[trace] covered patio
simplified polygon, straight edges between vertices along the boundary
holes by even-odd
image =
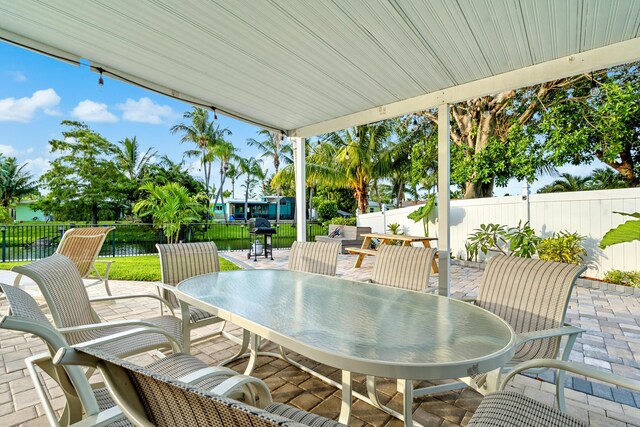
[[[638,348],[637,335],[628,331],[640,331],[639,301],[637,297],[577,286],[569,306],[568,319],[571,323],[587,329],[574,348],[570,359],[595,365],[609,363],[609,368],[600,367],[634,378],[640,378],[640,359],[622,359],[612,363],[612,357],[620,356],[624,345],[632,350]],[[48,425],[38,398],[22,359],[46,350],[40,340],[0,329],[0,369],[3,373],[0,380],[0,425],[23,424],[29,426]],[[278,359],[263,357],[252,374],[266,381],[276,401],[286,403],[334,419],[339,415],[341,391]],[[640,426],[640,394],[610,388],[605,385],[571,376],[566,394],[568,412],[593,426]],[[480,394],[468,388],[460,390],[414,399],[414,420],[428,426],[465,426],[482,399]],[[153,315],[157,307],[130,301],[97,305],[100,315],[107,320],[145,318]],[[552,404],[555,390],[548,373],[542,380],[521,376],[516,377],[510,388],[542,402]],[[356,400],[350,425],[359,426],[400,426],[400,421],[369,405]],[[212,366],[234,354],[234,344],[223,337],[195,345],[192,349],[194,355]],[[452,265],[453,296],[458,298],[475,295],[483,270]],[[246,251],[225,252],[220,254],[243,268],[286,268],[290,250],[276,250],[274,262],[261,258],[257,262],[247,261]],[[343,277],[358,280],[367,280],[371,275],[373,258],[366,258],[361,269],[353,268],[353,256],[341,255],[338,261],[338,274]],[[144,282],[111,281],[112,289],[117,295],[154,292],[153,284]],[[390,402],[393,408],[401,408],[402,395],[397,392],[394,381],[381,382],[381,393],[384,403]],[[340,371],[299,356],[293,358],[337,381],[340,377]],[[62,408],[62,394],[49,379],[55,409]],[[14,273],[0,271],[0,282],[12,283]],[[364,376],[355,376],[355,390],[364,390]],[[101,296],[103,291],[96,286],[89,289],[90,296]],[[153,358],[149,356],[141,356],[133,359],[147,365]],[[241,373],[246,362],[237,362],[230,366]],[[34,283],[26,288],[34,295],[39,294]],[[610,349],[611,342],[617,345],[607,352],[599,352],[595,349]],[[231,328],[236,334],[240,330]]]

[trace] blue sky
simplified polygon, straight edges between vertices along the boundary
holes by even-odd
[[[179,143],[179,135],[171,135],[169,130],[172,125],[183,122],[182,114],[191,109],[190,105],[104,76],[105,83],[102,87],[98,85],[98,74],[90,71],[88,66],[77,67],[0,41],[0,139],[0,153],[17,158],[20,163],[28,162],[28,168],[37,179],[48,167],[48,163],[53,157],[49,151],[48,140],[61,137],[62,127],[59,122],[66,119],[83,121],[110,141],[114,143],[128,137],[136,137],[144,150],[153,146],[159,155],[166,154],[176,162],[182,160],[182,153],[194,146]],[[233,131],[230,139],[243,157],[252,157],[260,154],[255,148],[246,146],[247,138],[257,138],[258,128],[218,114],[221,125]],[[597,161],[590,165],[559,167],[560,172],[567,172],[577,175],[585,175],[599,165]],[[494,195],[521,194],[521,183],[514,180],[505,188],[496,187]],[[541,177],[532,187],[532,192],[555,179],[550,177]],[[187,160],[194,175],[200,175],[197,160]],[[265,159],[265,167],[271,166],[269,160]],[[220,178],[214,176],[214,183]]]
[[[185,150],[194,148],[192,144],[180,143],[179,136],[170,134],[169,127],[183,121],[182,114],[191,109],[190,105],[104,76],[105,84],[101,88],[98,84],[98,74],[90,71],[88,66],[77,67],[0,41],[0,137],[0,152],[6,156],[16,157],[20,163],[29,162],[28,167],[37,178],[48,168],[48,163],[53,157],[49,151],[48,141],[54,138],[60,139],[63,128],[59,123],[65,119],[82,121],[113,143],[135,135],[144,150],[153,146],[159,155],[166,154],[174,161],[180,161]],[[248,138],[258,138],[256,127],[219,115],[220,124],[233,132],[229,138],[239,150],[239,154],[246,157],[256,156],[260,154],[255,148],[247,146],[245,142]],[[193,163],[192,172],[198,176],[198,161],[190,158],[187,163]],[[265,158],[265,166],[269,166],[269,160]]]

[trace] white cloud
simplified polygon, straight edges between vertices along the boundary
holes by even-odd
[[[15,148],[9,145],[4,145],[0,144],[0,154],[1,154],[6,157],[15,156],[18,152]]]
[[[51,166],[50,163],[51,159],[43,157],[36,157],[38,158],[26,159],[25,161],[19,163],[27,163],[26,169],[32,174],[34,180],[38,180],[43,174],[49,170]]]
[[[18,71],[10,71],[6,73],[16,82],[23,82],[27,80],[27,78],[22,72]]]
[[[160,124],[177,116],[170,106],[156,104],[150,99],[146,97],[142,97],[138,101],[128,98],[124,104],[120,104],[116,107],[123,111],[123,119],[127,121],[154,124]]]
[[[40,109],[49,115],[59,103],[61,98],[58,96],[54,89],[50,89],[35,91],[31,97],[15,98],[8,98],[0,99],[0,122],[5,121],[12,121],[26,123],[31,121],[36,111]]]
[[[100,122],[111,123],[119,121],[115,115],[108,111],[108,106],[102,103],[98,103],[90,100],[85,100],[78,103],[78,104],[72,111],[72,116],[86,122]]]

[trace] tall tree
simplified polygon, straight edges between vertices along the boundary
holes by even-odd
[[[158,153],[151,147],[142,153],[136,137],[131,138],[126,138],[118,142],[113,151],[116,163],[125,174],[129,181],[129,185],[126,191],[132,208],[136,200],[139,187],[142,185],[145,176],[148,172],[154,157]]]
[[[274,166],[274,175],[279,172],[281,164],[286,165],[292,163],[293,151],[291,145],[286,140],[283,134],[276,134],[267,130],[262,130],[257,133],[264,138],[259,141],[252,138],[247,140],[247,144],[250,146],[255,146],[261,150],[263,158],[271,158]],[[276,212],[276,221],[278,221],[280,216],[280,201],[279,203],[281,188],[276,185],[275,187],[277,199]]]
[[[202,181],[193,177],[185,167],[184,160],[178,163],[171,160],[167,155],[162,155],[157,164],[150,164],[148,173],[145,176],[144,183],[151,182],[157,184],[167,184],[173,182],[177,183],[186,188],[192,196],[201,193],[206,194],[205,184]]]
[[[549,106],[542,117],[541,130],[546,139],[546,146],[557,163],[565,162],[574,164],[589,163],[597,158],[618,172],[630,187],[640,185],[640,63],[631,63],[589,75],[573,86],[571,91],[567,91],[559,102]]]
[[[223,188],[226,178],[229,165],[232,161],[237,159],[237,155],[235,154],[237,150],[230,141],[220,139],[211,150],[212,155],[220,161],[220,186],[216,195],[214,206],[216,206],[219,198],[221,198],[221,202],[223,206],[223,214],[226,220],[226,213],[224,209],[224,192]]]
[[[182,133],[181,142],[188,142],[196,145],[196,149],[185,151],[185,156],[193,158],[194,157],[200,158],[200,160],[204,175],[204,182],[207,194],[211,200],[213,193],[211,186],[211,175],[214,158],[212,150],[225,135],[231,135],[231,130],[214,125],[213,121],[209,121],[209,113],[202,108],[194,107],[192,111],[184,113],[183,117],[192,121],[189,124],[183,123],[173,126],[170,130],[171,134]]]
[[[338,150],[334,159],[338,170],[333,174],[342,174],[348,185],[354,192],[354,197],[357,201],[360,212],[368,212],[368,193],[369,187],[374,179],[388,176],[392,166],[392,153],[386,149],[391,130],[391,124],[388,120],[373,124],[362,125],[355,128],[323,135],[323,141],[334,146]],[[329,158],[324,160],[330,162]]]
[[[93,224],[97,223],[100,209],[126,206],[126,196],[122,190],[122,182],[126,178],[110,158],[115,146],[83,123],[74,121],[63,121],[62,125],[68,128],[62,132],[63,138],[49,141],[50,150],[59,156],[50,162],[51,168],[39,179],[50,192],[36,203],[46,213],[59,213],[63,217],[78,220],[83,211],[88,212],[88,218]]]
[[[596,190],[624,188],[629,187],[629,182],[623,179],[621,174],[609,167],[595,169],[591,174],[590,179],[590,189]]]
[[[25,170],[27,163],[18,166],[17,159],[12,157],[6,158],[0,157],[0,174],[2,177],[0,180],[0,206],[7,208],[14,202],[22,199],[26,197],[38,195],[37,183],[33,179],[32,175]]]
[[[239,167],[245,176],[245,182],[243,185],[245,188],[245,194],[244,219],[248,221],[248,202],[250,191],[260,180],[264,179],[264,172],[261,167],[262,161],[261,159],[249,158],[241,158],[239,161]]]
[[[231,185],[231,198],[235,198],[235,185],[236,181],[242,173],[239,168],[236,162],[231,162],[228,164],[228,168],[226,173],[228,178],[230,179]]]

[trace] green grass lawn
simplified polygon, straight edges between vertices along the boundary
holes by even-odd
[[[122,257],[114,258],[107,258],[104,260],[115,260],[110,270],[109,279],[118,280],[161,281],[159,256],[150,255],[148,256]],[[240,268],[231,262],[223,258],[219,258],[221,271],[240,270]],[[6,262],[0,264],[0,270],[9,270],[15,265],[22,265],[29,262]],[[104,263],[97,262],[95,267],[102,273],[104,273],[105,267]]]

